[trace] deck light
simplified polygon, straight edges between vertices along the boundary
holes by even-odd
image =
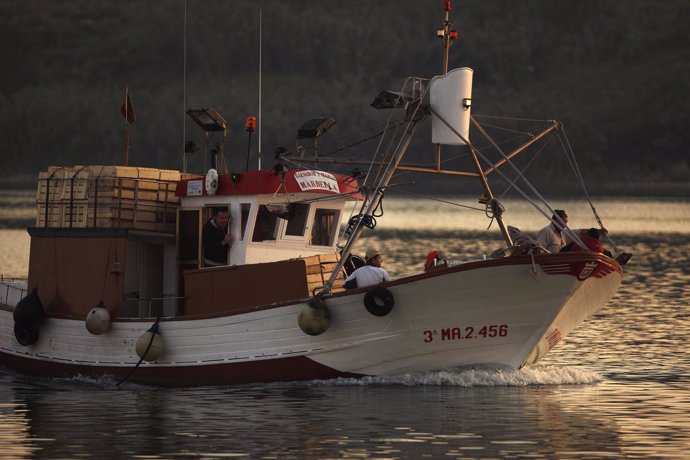
[[[205,132],[220,131],[225,131],[227,127],[226,121],[223,118],[214,108],[189,108],[186,113]]]
[[[386,109],[404,107],[406,102],[410,100],[410,98],[401,93],[387,90],[383,90],[374,99],[371,104],[371,106],[377,109]]]
[[[249,116],[246,121],[246,123],[245,130],[250,133],[254,132],[256,128],[256,118],[253,116]]]
[[[301,139],[312,139],[314,152],[314,157],[318,159],[318,138],[321,136],[336,123],[336,119],[329,117],[323,117],[319,118],[308,119],[298,130],[297,143],[296,147],[298,151],[302,146],[298,144]],[[315,166],[319,165],[315,162]]]
[[[326,117],[316,118],[307,120],[298,130],[298,139],[314,139],[319,137],[325,133],[336,121],[334,118]]]
[[[227,123],[217,110],[213,108],[189,108],[186,112],[189,117],[204,131],[204,170],[206,170],[209,144],[210,140],[210,133],[217,132],[221,132],[223,137],[222,142],[217,143],[217,148],[211,152],[212,156],[211,160],[213,169],[218,169],[220,173],[227,173],[227,167],[223,155],[223,150],[227,135]],[[185,151],[185,155],[183,171],[187,172],[187,155],[192,152]]]

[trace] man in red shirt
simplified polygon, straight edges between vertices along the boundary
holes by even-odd
[[[611,253],[608,250],[607,251],[599,240],[600,236],[600,231],[595,228],[590,228],[584,233],[580,234],[580,239],[587,247],[590,251],[598,253],[602,253],[610,257],[611,257]],[[572,244],[572,251],[577,252],[584,251],[578,244]]]

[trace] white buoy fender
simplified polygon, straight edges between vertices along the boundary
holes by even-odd
[[[309,335],[316,336],[321,334],[327,330],[330,325],[330,313],[323,298],[317,296],[308,300],[306,305],[300,310],[298,317],[298,324],[302,331]]]
[[[158,323],[155,323],[152,327],[143,334],[136,342],[136,351],[138,356],[145,361],[150,362],[155,361],[163,355],[164,351],[164,346],[162,337],[158,329]]]
[[[214,196],[216,193],[218,185],[218,173],[216,169],[210,168],[207,173],[205,180],[206,191],[208,196]]]
[[[111,320],[109,312],[101,300],[98,305],[94,306],[87,315],[85,322],[86,328],[91,334],[100,335],[108,331],[111,325]]]

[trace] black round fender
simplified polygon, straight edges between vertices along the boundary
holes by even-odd
[[[27,346],[32,345],[36,343],[38,339],[38,329],[22,326],[18,324],[14,324],[14,333],[17,340],[22,346]]]
[[[385,316],[392,310],[395,304],[395,300],[391,292],[383,287],[379,286],[368,291],[364,297],[364,303],[366,308],[372,315],[380,317]]]
[[[13,315],[14,322],[25,328],[32,329],[36,329],[45,321],[45,315],[44,308],[39,297],[36,289],[34,288],[31,293],[20,300],[17,304],[14,310]]]
[[[15,307],[13,314],[15,339],[23,346],[33,345],[38,339],[38,331],[40,326],[45,320],[45,316],[44,309],[35,287],[30,294],[20,300]]]

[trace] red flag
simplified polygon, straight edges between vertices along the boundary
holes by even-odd
[[[129,95],[127,91],[125,97],[125,102],[121,105],[120,111],[122,115],[126,120],[127,124],[132,124],[136,121],[136,117]]]

